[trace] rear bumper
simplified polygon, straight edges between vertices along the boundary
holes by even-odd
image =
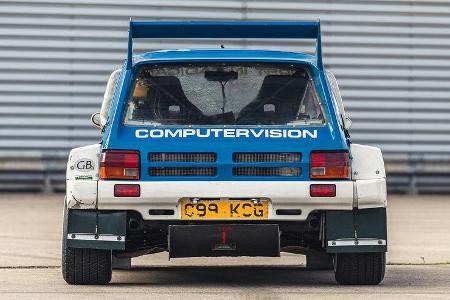
[[[297,182],[293,181],[245,181],[203,181],[187,182],[168,181],[164,182],[120,181],[98,181],[97,204],[98,209],[105,210],[133,210],[139,212],[144,220],[181,220],[181,215],[178,202],[184,198],[261,198],[269,200],[269,220],[283,220],[304,221],[313,210],[351,210],[358,205],[358,194],[363,195],[366,200],[361,208],[384,207],[386,203],[385,179],[367,180],[363,186],[361,181],[301,181]],[[141,196],[136,198],[130,197],[114,198],[114,184],[133,184],[139,184],[141,188]],[[336,197],[310,197],[310,184],[336,184]],[[299,209],[303,212],[299,215],[277,215],[275,211],[280,209]],[[174,210],[174,215],[150,215],[148,210]],[[356,191],[357,186],[361,189]]]

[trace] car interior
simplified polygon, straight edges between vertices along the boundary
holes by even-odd
[[[222,71],[217,75],[209,71],[205,72],[206,79],[210,81],[216,81],[222,85],[222,89],[224,104],[222,108],[222,113],[214,115],[207,115],[203,112],[187,98],[179,78],[175,76],[152,76],[141,78],[136,85],[134,93],[129,105],[132,105],[131,114],[127,117],[133,121],[151,122],[166,125],[283,125],[293,121],[315,119],[322,119],[321,109],[310,86],[309,75],[302,69],[290,75],[269,75],[265,76],[256,97],[247,104],[244,108],[237,112],[225,111],[225,86],[228,81],[237,79],[237,73],[229,75]]]

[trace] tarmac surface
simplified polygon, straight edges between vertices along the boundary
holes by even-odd
[[[60,245],[63,195],[16,194],[0,196],[0,299],[58,299],[75,298],[79,299],[94,298],[122,299],[126,298],[183,299],[334,299],[362,298],[369,299],[389,298],[402,299],[450,299],[450,197],[419,196],[390,196],[388,211],[389,244],[388,263],[385,280],[378,286],[340,286],[335,283],[332,271],[312,271],[303,269],[304,257],[291,254],[283,254],[281,258],[258,258],[174,259],[169,262],[167,254],[163,253],[133,259],[133,269],[126,271],[114,271],[112,283],[107,286],[69,286],[62,279],[60,265]]]

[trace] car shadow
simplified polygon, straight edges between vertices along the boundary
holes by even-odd
[[[336,285],[334,278],[334,274],[332,270],[312,270],[297,266],[194,266],[134,267],[130,270],[114,270],[111,285],[145,285],[170,286],[174,284],[191,287],[218,286],[261,286],[265,285],[278,286],[307,285],[323,286]]]

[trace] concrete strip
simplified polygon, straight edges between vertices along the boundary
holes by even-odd
[[[450,299],[450,266],[389,266],[383,283],[378,286],[340,286],[335,283],[332,271],[307,271],[296,266],[270,267],[249,266],[244,258],[241,266],[229,267],[178,267],[168,266],[161,268],[156,267],[127,271],[114,271],[112,283],[107,286],[70,286],[63,281],[60,269],[0,269],[0,298],[19,299],[25,298],[30,299],[135,299],[141,298],[162,299],[350,299],[437,299]]]
[[[416,264],[429,263],[450,263],[450,197],[446,196],[421,196],[417,197],[405,196],[391,196],[389,200],[388,209],[388,263],[412,263]]]

